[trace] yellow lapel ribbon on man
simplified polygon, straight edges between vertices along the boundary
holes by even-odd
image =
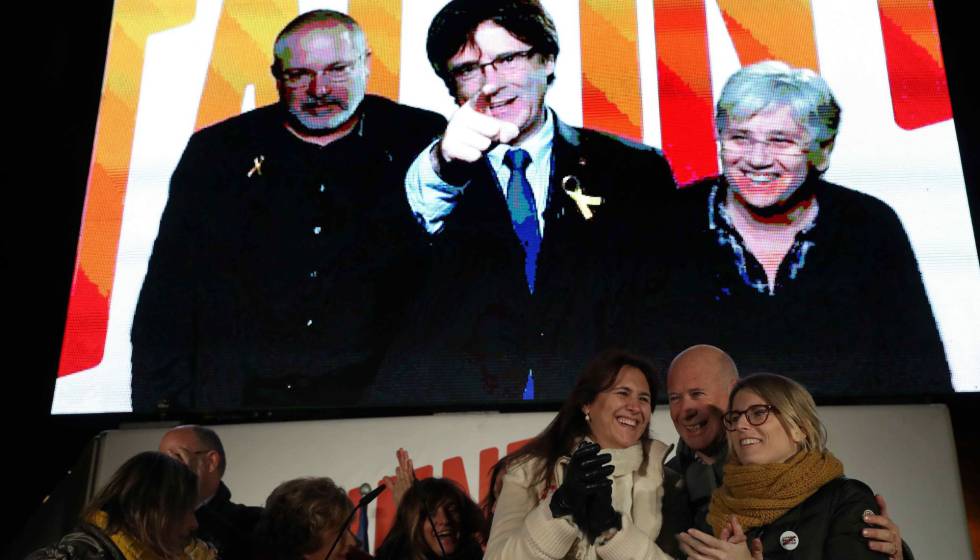
[[[561,183],[563,189],[574,202],[585,220],[591,219],[594,215],[592,208],[593,206],[597,207],[605,203],[602,197],[588,195],[583,192],[581,184],[578,178],[573,175],[570,175],[563,178]]]

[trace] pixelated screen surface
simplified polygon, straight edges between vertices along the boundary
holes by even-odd
[[[701,187],[717,194],[724,163],[714,126],[714,108],[726,79],[741,67],[772,58],[816,71],[827,81],[843,111],[824,180],[851,190],[818,184],[814,237],[798,237],[780,271],[785,285],[759,286],[752,263],[766,263],[753,239],[734,233],[726,239],[713,221],[709,237],[687,237],[658,224],[631,224],[649,253],[629,254],[614,243],[605,247],[616,258],[592,264],[593,245],[585,246],[571,270],[597,276],[596,267],[641,263],[584,291],[574,286],[546,291],[539,259],[539,289],[528,297],[542,337],[560,343],[527,345],[527,316],[514,318],[508,293],[475,281],[468,291],[444,277],[442,245],[454,232],[419,233],[417,260],[400,269],[372,268],[381,251],[316,254],[317,263],[383,275],[399,269],[411,272],[397,298],[371,306],[401,310],[363,325],[345,322],[367,298],[392,295],[379,288],[315,288],[240,278],[258,268],[253,262],[214,281],[215,270],[274,254],[276,267],[294,252],[261,246],[262,242],[289,243],[289,236],[268,235],[255,227],[282,228],[299,217],[213,223],[227,214],[187,202],[172,222],[205,224],[203,231],[190,225],[175,261],[188,265],[183,272],[160,271],[170,295],[154,303],[179,320],[147,328],[153,334],[135,343],[152,345],[145,373],[135,373],[134,318],[175,172],[194,132],[278,101],[277,80],[269,71],[276,34],[296,15],[319,7],[346,12],[364,28],[371,53],[367,92],[451,117],[458,106],[426,58],[426,33],[443,0],[265,1],[115,1],[102,94],[52,413],[131,412],[138,375],[161,389],[147,398],[178,409],[209,410],[314,406],[464,404],[559,398],[568,391],[585,356],[606,345],[629,346],[660,361],[695,342],[718,344],[753,370],[781,371],[802,380],[817,396],[908,395],[980,390],[980,271],[932,2],[924,0],[865,3],[795,1],[762,10],[755,1],[542,1],[554,20],[561,46],[545,101],[562,123],[617,135],[661,149],[683,194]],[[214,151],[196,155],[198,168],[219,168],[250,187],[287,167],[251,145],[230,159]],[[585,227],[613,231],[601,212],[614,206],[614,193],[589,199],[570,197]],[[509,302],[485,304],[493,316],[474,327],[441,313],[443,309],[467,311],[475,293]],[[271,314],[295,314],[296,332],[268,332],[249,325]],[[584,170],[561,177],[561,188],[579,185],[582,197],[603,177]],[[442,331],[469,331],[459,347],[422,348]],[[330,337],[363,329],[370,348],[339,348]],[[898,363],[924,367],[921,384],[889,371]],[[277,308],[256,317],[239,311],[221,319],[223,297],[235,308]],[[202,232],[229,230],[249,241],[233,247]],[[709,216],[718,203],[701,205],[705,215],[670,223],[679,230]],[[319,219],[338,214],[328,207],[310,221],[310,237],[320,235]],[[550,227],[543,227],[541,259],[554,258],[548,251]],[[749,305],[733,294],[747,287],[758,293]],[[289,310],[278,309],[275,294],[288,294]],[[405,202],[399,184],[384,193]],[[567,309],[585,298],[586,315]],[[716,244],[701,252],[689,238]],[[759,253],[759,260],[737,258],[738,251]],[[378,239],[379,246],[399,245],[404,239]],[[483,337],[504,337],[503,342],[482,346]],[[247,195],[225,189],[226,201]],[[240,285],[263,284],[257,291],[239,290]],[[288,209],[308,204],[289,197]],[[715,262],[721,244],[729,258]],[[307,267],[316,282],[322,268]],[[382,323],[384,336],[369,330]]]

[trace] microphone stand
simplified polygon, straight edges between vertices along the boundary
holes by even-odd
[[[347,530],[355,515],[359,509],[366,506],[378,496],[387,487],[383,484],[379,484],[379,486],[369,493],[361,498],[356,506],[352,510],[345,520],[337,534],[336,538],[326,555],[325,560],[329,560],[332,553]]]

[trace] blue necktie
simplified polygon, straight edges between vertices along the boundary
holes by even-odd
[[[536,261],[540,247],[541,239],[538,224],[538,214],[532,190],[526,175],[526,169],[531,162],[531,158],[528,152],[522,149],[514,149],[507,152],[503,162],[512,170],[507,187],[507,202],[514,230],[525,252],[525,274],[529,291],[533,294],[535,282]]]

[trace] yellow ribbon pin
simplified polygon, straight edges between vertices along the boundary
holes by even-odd
[[[254,175],[262,175],[262,164],[264,161],[264,155],[260,155],[252,159],[254,164],[252,168],[248,172],[246,176],[250,178]]]
[[[575,203],[584,219],[588,220],[592,218],[594,214],[591,207],[597,207],[604,203],[604,199],[600,197],[587,195],[582,191],[581,183],[575,176],[569,175],[562,179],[562,187]]]

